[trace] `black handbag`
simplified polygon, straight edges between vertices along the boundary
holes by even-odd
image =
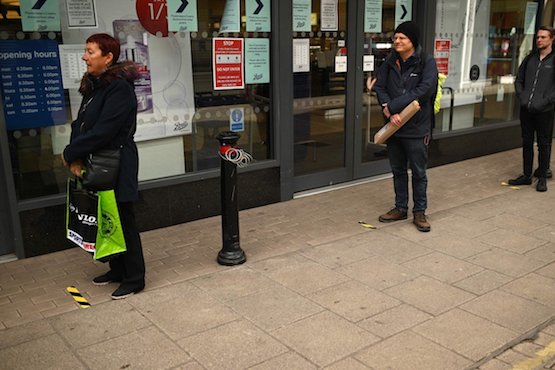
[[[119,172],[120,160],[120,154],[121,148],[115,149],[104,149],[88,155],[84,161],[85,171],[82,176],[83,182],[82,180],[83,187],[90,190],[99,191],[111,190],[115,188]]]

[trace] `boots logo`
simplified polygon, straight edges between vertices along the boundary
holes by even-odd
[[[101,235],[104,237],[108,237],[115,233],[115,232],[117,228],[115,222],[114,216],[111,214],[103,210],[102,214]]]

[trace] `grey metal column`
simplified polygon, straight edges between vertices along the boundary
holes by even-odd
[[[292,40],[292,0],[272,1],[273,32],[272,49],[273,62],[271,66],[272,70],[272,90],[274,139],[276,159],[280,162],[280,184],[282,201],[292,199],[294,191],[294,159],[293,150],[294,146],[293,107]]]

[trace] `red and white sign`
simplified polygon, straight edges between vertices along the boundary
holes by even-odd
[[[213,38],[213,48],[212,52],[213,56],[213,74],[214,90],[239,89],[244,88],[244,39],[240,38]]]
[[[434,53],[434,57],[436,61],[438,72],[443,74],[448,75],[449,67],[450,50],[451,40],[447,39],[436,39],[435,42]]]
[[[157,36],[159,35],[165,37],[169,36],[168,35],[167,5],[166,0],[136,0],[136,10],[137,16],[142,26],[150,33]]]

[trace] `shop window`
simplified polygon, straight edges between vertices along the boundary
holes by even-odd
[[[496,123],[518,120],[518,106],[514,91],[514,80],[519,64],[532,48],[534,40],[535,22],[538,3],[524,0],[464,0],[444,0],[437,3],[434,51],[439,70],[447,75],[443,90],[442,109],[436,119],[436,133],[467,129]]]
[[[238,145],[251,153],[256,161],[272,159],[271,84],[270,70],[271,30],[270,1],[257,11],[258,17],[246,16],[247,7],[258,3],[245,0],[216,0],[196,3],[196,9],[192,9],[194,2],[187,2],[187,17],[172,17],[167,12],[171,1],[143,1],[129,2],[105,0],[87,1],[66,0],[47,3],[56,5],[43,11],[37,18],[29,17],[20,1],[3,0],[0,9],[0,53],[11,53],[12,60],[0,59],[2,83],[3,121],[7,129],[10,155],[19,200],[64,193],[68,173],[61,163],[60,154],[69,141],[70,125],[82,100],[77,87],[85,68],[81,58],[85,39],[93,33],[106,32],[119,38],[122,45],[122,59],[132,60],[140,66],[143,75],[136,85],[139,108],[136,138],[140,159],[139,180],[152,180],[219,168],[218,143],[215,137],[220,131],[235,130],[242,135]],[[218,73],[213,66],[230,67],[224,63],[216,64],[215,53],[222,58],[233,58],[238,67],[234,72]],[[214,43],[214,38],[234,42],[235,51],[232,56]],[[23,53],[55,53],[54,58],[35,58],[28,64]],[[27,94],[29,99],[25,103],[18,99],[21,94]],[[53,89],[47,94],[41,93],[43,86]]]

